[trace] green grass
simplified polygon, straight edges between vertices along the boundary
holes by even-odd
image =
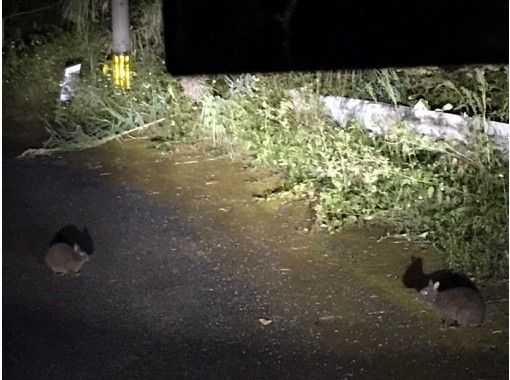
[[[46,119],[50,136],[43,146],[50,148],[71,146],[84,147],[91,142],[164,119],[165,123],[155,125],[144,131],[159,149],[169,149],[182,142],[193,143],[218,152],[250,158],[252,164],[282,174],[286,180],[284,191],[274,196],[306,199],[316,209],[317,225],[334,232],[359,222],[384,224],[400,232],[405,231],[413,238],[424,237],[439,248],[452,268],[471,272],[481,277],[508,278],[508,166],[483,132],[483,121],[465,146],[416,135],[397,124],[384,136],[371,136],[357,122],[340,129],[325,115],[316,95],[338,95],[413,106],[419,99],[425,99],[433,110],[451,103],[454,111],[492,120],[508,121],[508,68],[478,67],[397,69],[318,73],[300,73],[206,77],[204,95],[198,102],[186,98],[179,79],[166,75],[161,55],[160,24],[148,29],[135,21],[141,28],[135,31],[135,74],[132,91],[126,92],[113,90],[109,79],[100,71],[108,56],[108,33],[100,28],[87,28],[87,38],[79,38],[71,32],[55,35],[34,46],[11,45],[4,53],[4,109],[29,109]],[[65,108],[57,104],[58,84],[65,61],[71,57],[84,57],[85,71],[77,97]],[[157,18],[157,14],[138,10],[138,17]]]

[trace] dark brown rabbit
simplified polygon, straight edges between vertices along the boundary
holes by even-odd
[[[92,239],[86,226],[81,230],[75,225],[69,224],[62,227],[56,234],[51,241],[50,246],[52,246],[58,243],[66,243],[71,246],[74,246],[75,243],[78,244],[83,251],[87,252],[88,255],[92,255],[94,251],[94,247]]]
[[[442,320],[443,326],[448,327],[453,324],[457,323],[460,327],[473,327],[481,325],[484,319],[486,310],[484,301],[478,291],[467,287],[460,287],[452,288],[442,291],[438,291],[440,282],[433,282],[430,280],[427,287],[420,290],[419,294],[419,298],[423,301],[431,305],[432,308]]]
[[[45,257],[45,261],[50,268],[55,274],[62,275],[77,275],[86,261],[90,260],[86,252],[82,250],[78,244],[74,244],[74,246],[64,243],[56,243],[50,247]]]
[[[447,289],[461,287],[465,287],[477,290],[476,286],[466,275],[449,270],[444,269],[429,273],[424,273],[423,266],[423,258],[411,256],[411,263],[407,268],[403,275],[402,280],[403,284],[408,288],[413,288],[418,291],[428,286],[429,280],[440,282],[439,293]]]

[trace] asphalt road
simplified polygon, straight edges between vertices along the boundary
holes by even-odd
[[[332,265],[311,260],[294,267],[270,247],[216,228],[215,222],[177,203],[158,204],[138,190],[124,184],[119,184],[91,172],[50,159],[20,160],[3,158],[3,373],[6,379],[271,379],[287,378],[306,379],[404,379],[506,378],[507,359],[490,351],[463,352],[435,343],[436,332],[429,335],[428,324],[385,301]],[[43,263],[43,255],[56,230],[69,223],[88,228],[96,249],[78,278],[55,277]]]

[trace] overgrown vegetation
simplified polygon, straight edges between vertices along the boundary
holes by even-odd
[[[83,148],[136,128],[153,138],[154,144],[163,150],[185,141],[234,156],[248,156],[253,164],[282,173],[286,179],[285,191],[275,196],[305,199],[314,206],[319,227],[333,231],[360,222],[381,223],[410,234],[414,239],[425,238],[440,248],[451,267],[473,272],[479,276],[508,277],[508,165],[483,132],[483,120],[488,119],[508,122],[508,68],[430,68],[314,73],[222,76],[203,78],[173,78],[165,73],[161,48],[161,30],[157,3],[145,1],[134,4],[135,28],[133,42],[137,65],[133,89],[126,93],[112,89],[109,79],[101,71],[108,55],[108,34],[101,26],[97,9],[86,14],[68,11],[81,34],[71,31],[53,36],[34,46],[15,43],[4,48],[4,99],[29,98],[47,118],[49,136],[44,148]],[[461,145],[417,135],[397,124],[384,136],[372,136],[355,121],[343,128],[336,126],[324,113],[316,95],[339,95],[413,106],[420,99],[425,99],[433,110],[451,103],[453,111],[480,116],[480,128],[472,133],[468,144]],[[75,99],[64,108],[56,103],[60,71],[67,59],[83,56],[87,64],[80,88]],[[91,13],[96,19],[92,25],[83,22]]]

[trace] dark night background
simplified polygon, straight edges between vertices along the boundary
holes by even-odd
[[[509,6],[506,0],[472,1],[453,1],[343,0],[247,0],[243,1],[221,0],[162,0],[164,14],[167,69],[173,74],[232,72],[308,70],[354,68],[371,68],[397,66],[452,65],[491,63],[508,63],[508,22]],[[21,27],[26,30],[43,28],[47,25],[60,23],[58,0],[3,2],[4,31],[7,37],[12,37],[13,31]],[[22,17],[9,17],[20,12],[29,12]],[[46,7],[50,8],[33,14],[32,11]],[[132,9],[139,1],[131,0]]]
[[[232,1],[164,0],[165,35],[168,71],[174,74],[209,72],[230,72],[357,68],[393,66],[444,65],[476,63],[508,63],[508,2],[500,0],[471,2],[461,1],[427,1],[365,0],[361,1],[297,0],[292,13],[288,10],[292,1]],[[291,13],[288,30],[282,27],[282,18]]]

